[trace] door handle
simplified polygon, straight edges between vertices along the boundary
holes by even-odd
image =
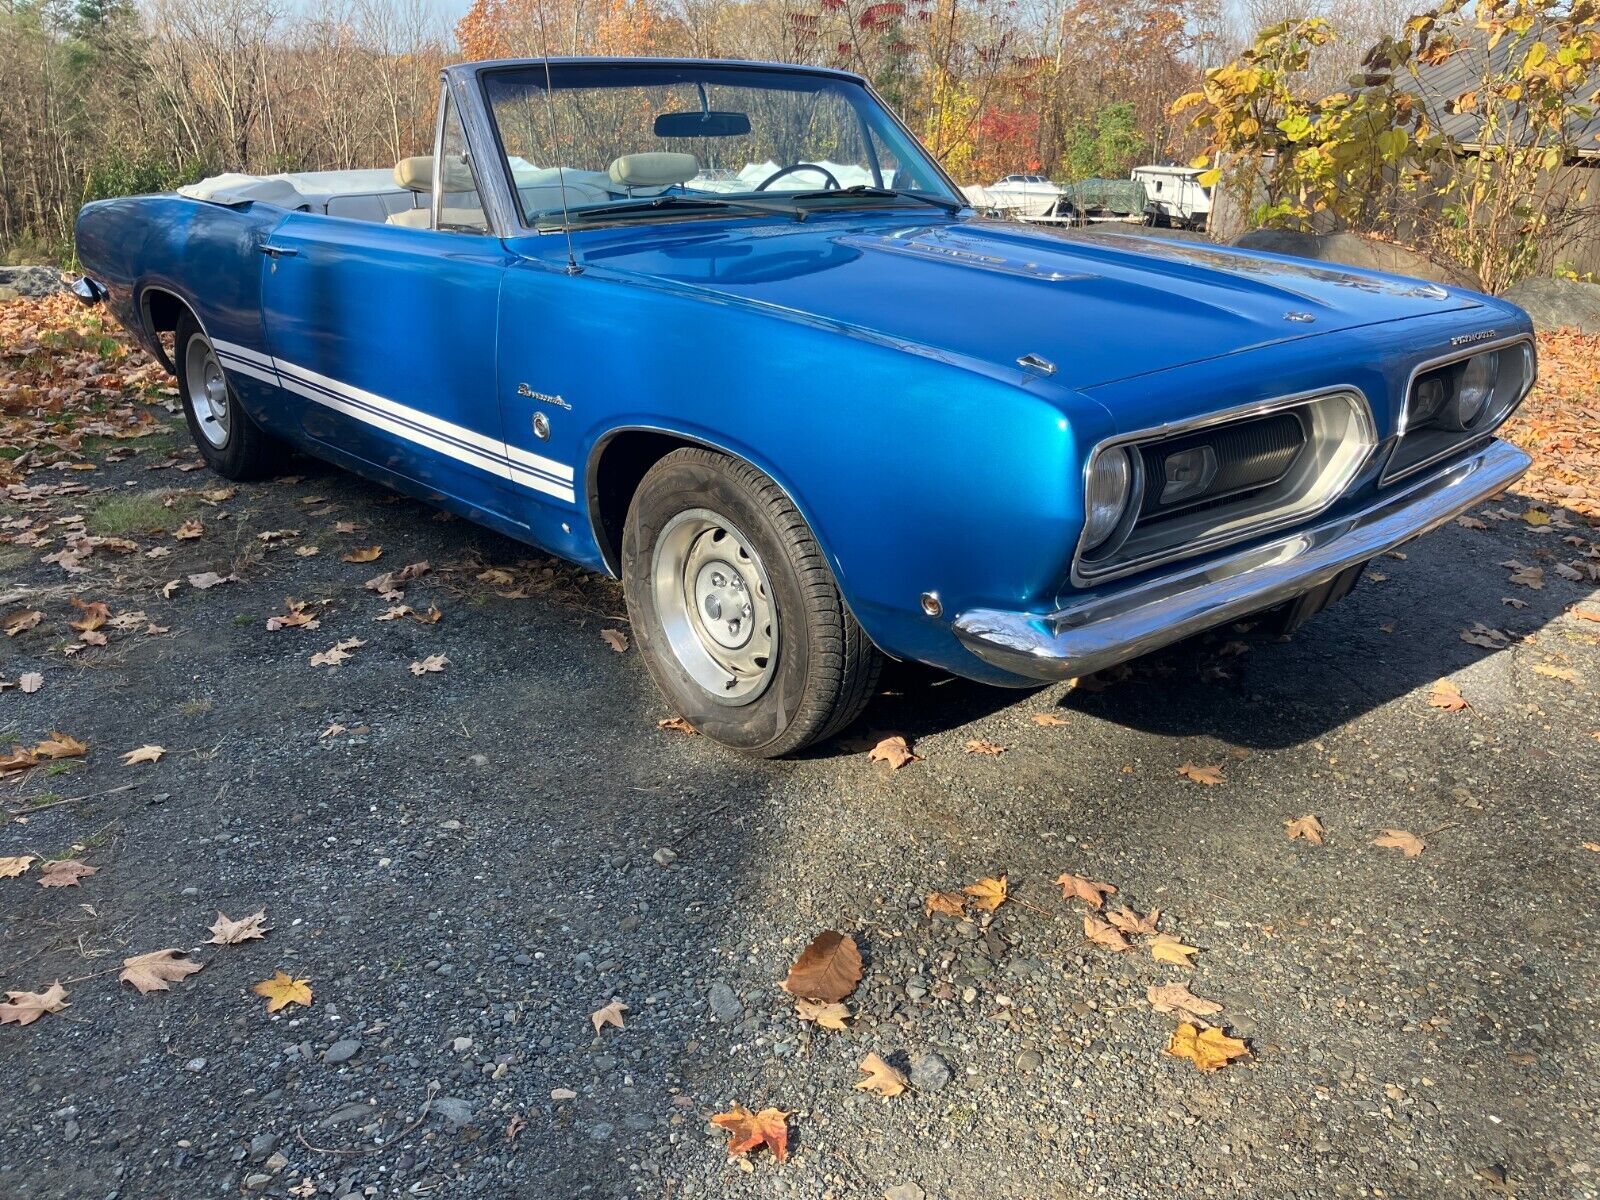
[[[266,244],[259,247],[261,253],[275,259],[282,257],[292,257],[298,255],[299,250],[295,248],[280,247]]]

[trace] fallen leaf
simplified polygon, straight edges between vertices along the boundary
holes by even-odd
[[[1302,817],[1285,822],[1286,834],[1290,840],[1302,839],[1316,845],[1324,844],[1323,834],[1325,829],[1314,814],[1308,814]]]
[[[348,563],[363,564],[372,562],[380,558],[383,552],[381,546],[375,545],[368,547],[354,549],[342,555],[340,560]]]
[[[858,947],[852,937],[833,931],[824,931],[807,945],[790,969],[782,987],[793,996],[829,1002],[841,1001],[854,991],[862,976],[862,962]]]
[[[1182,1021],[1202,1027],[1208,1026],[1209,1022],[1204,1019],[1222,1011],[1222,1004],[1194,996],[1185,981],[1147,987],[1147,998],[1156,1011],[1176,1016]]]
[[[619,629],[607,628],[600,631],[600,635],[603,641],[617,653],[624,653],[628,649],[629,641],[626,633]]]
[[[317,736],[320,740],[347,732],[347,727],[339,722],[333,722]]]
[[[20,691],[24,694],[34,694],[42,688],[44,681],[44,676],[38,672],[23,673],[19,678],[18,683]]]
[[[234,573],[224,576],[213,571],[209,571],[186,576],[190,585],[198,590],[207,590],[224,583],[237,581],[237,577]],[[170,595],[164,587],[164,593]]]
[[[629,1006],[619,1000],[613,999],[601,1008],[596,1010],[590,1014],[590,1018],[597,1035],[602,1028],[608,1025],[621,1029],[625,1028],[622,1014],[628,1010]]]
[[[18,877],[27,871],[29,867],[36,859],[33,855],[0,857],[0,879]]]
[[[1188,1059],[1201,1071],[1218,1071],[1230,1061],[1248,1054],[1248,1047],[1244,1041],[1226,1036],[1219,1027],[1210,1027],[1200,1031],[1194,1023],[1184,1022],[1176,1028],[1164,1053],[1173,1057]]]
[[[1524,511],[1521,515],[1522,520],[1531,526],[1540,527],[1550,525],[1552,518],[1547,512],[1531,508]]]
[[[1032,715],[1032,719],[1037,725],[1048,727],[1056,727],[1065,726],[1069,723],[1066,719],[1055,713],[1036,713]]]
[[[352,651],[367,644],[365,640],[352,637],[340,641],[328,650],[313,654],[310,658],[310,665],[315,666],[329,665],[335,668],[352,657]]]
[[[39,765],[39,759],[33,752],[14,746],[11,755],[0,759],[0,774],[30,769]]]
[[[430,673],[442,673],[450,661],[445,655],[430,655],[419,661],[413,661],[408,668],[414,676],[420,676]]]
[[[84,614],[79,620],[68,623],[69,627],[80,632],[91,632],[98,629],[106,623],[110,616],[107,604],[99,601],[87,603],[73,596],[70,603],[76,608],[82,610]]]
[[[657,727],[662,730],[678,732],[691,736],[697,735],[698,731],[684,718],[680,716],[658,720]]]
[[[1221,765],[1198,765],[1191,763],[1183,763],[1178,770],[1178,774],[1182,777],[1206,786],[1214,786],[1221,785],[1224,781]]]
[[[119,980],[131,984],[142,994],[168,989],[169,984],[201,970],[204,964],[182,957],[186,952],[176,948],[167,948],[122,960],[124,969],[119,975]]]
[[[1374,839],[1371,844],[1378,847],[1400,849],[1406,858],[1417,858],[1425,848],[1425,843],[1422,839],[1407,831],[1395,829],[1385,829],[1382,835]]]
[[[965,911],[965,900],[959,891],[935,891],[927,894],[925,898],[925,914],[932,915],[936,913],[952,917],[962,917]]]
[[[1005,753],[1006,747],[990,741],[979,739],[973,739],[966,742],[965,749],[967,754],[996,756]]]
[[[288,628],[301,628],[312,630],[320,627],[320,621],[314,608],[307,602],[290,599],[285,601],[287,611],[283,614],[275,614],[266,620],[267,631],[276,631]]]
[[[96,874],[99,869],[74,859],[48,861],[40,867],[39,886],[46,887],[78,886],[81,879]]]
[[[1470,704],[1451,680],[1445,679],[1434,683],[1428,702],[1433,707],[1452,712],[1470,708]]]
[[[1054,883],[1061,887],[1064,900],[1078,898],[1085,902],[1093,909],[1098,910],[1103,907],[1104,897],[1117,892],[1116,886],[1106,883],[1096,882],[1064,871]]]
[[[265,926],[266,913],[264,909],[239,920],[230,919],[220,909],[210,931],[212,935],[206,944],[233,945],[249,940],[264,938],[270,927]]]
[[[1166,934],[1158,934],[1148,943],[1152,958],[1159,962],[1188,967],[1192,956],[1198,953],[1198,948],[1181,943],[1178,939]]]
[[[1123,933],[1111,924],[1091,915],[1085,914],[1083,918],[1083,929],[1085,937],[1092,943],[1105,949],[1119,953],[1131,950],[1132,946]]]
[[[1475,622],[1467,629],[1460,632],[1460,640],[1487,649],[1499,650],[1508,647],[1510,640],[1509,636],[1500,630],[1489,627],[1479,622]]]
[[[796,1014],[801,1020],[814,1023],[823,1028],[841,1032],[846,1030],[845,1022],[850,1015],[848,1010],[844,1004],[836,1002],[827,1003],[807,998],[796,998]]]
[[[315,545],[302,545],[294,549],[295,556],[306,558],[318,555],[320,552],[320,547]]]
[[[1578,619],[1594,622],[1600,622],[1600,611],[1593,611],[1581,609],[1575,607],[1569,610],[1570,614]]]
[[[0,1003],[0,1024],[13,1023],[20,1025],[29,1025],[45,1013],[57,1013],[70,1005],[66,1000],[67,990],[56,980],[44,992],[6,991],[7,1002]]]
[[[908,1081],[904,1075],[880,1056],[874,1052],[868,1054],[858,1065],[858,1070],[865,1073],[865,1077],[857,1081],[853,1086],[859,1090],[868,1090],[885,1097],[897,1096],[907,1091]]]
[[[164,747],[148,744],[125,753],[121,756],[124,766],[130,766],[145,763],[154,763],[159,761],[165,753]]]
[[[973,907],[980,911],[992,913],[1007,900],[1007,875],[1002,873],[997,877],[985,877],[963,888],[963,893],[970,897]]]
[[[1600,843],[1586,841],[1581,843],[1581,847],[1589,852],[1600,853]]]
[[[920,757],[912,751],[906,737],[895,735],[881,740],[869,752],[869,761],[882,761],[888,764],[891,770],[897,770],[911,762],[920,761]]]
[[[731,1137],[726,1151],[733,1156],[741,1156],[764,1145],[768,1147],[780,1163],[787,1160],[787,1112],[771,1107],[752,1113],[735,1103],[729,1111],[713,1115],[710,1119],[712,1124],[728,1131]]]
[[[1159,932],[1157,925],[1160,914],[1160,909],[1154,909],[1147,915],[1141,915],[1131,908],[1125,908],[1107,912],[1104,918],[1125,935],[1155,936]]]
[[[1545,676],[1571,683],[1577,683],[1580,679],[1573,669],[1558,667],[1544,662],[1533,666],[1535,672]]]
[[[193,540],[202,537],[204,533],[204,525],[196,519],[189,519],[179,525],[172,535],[178,540]]]
[[[1507,581],[1536,590],[1541,590],[1544,584],[1544,572],[1542,568],[1536,567],[1525,567],[1512,573]]]
[[[1487,523],[1471,516],[1463,515],[1456,518],[1456,524],[1468,529],[1481,530],[1487,528]]]
[[[270,1014],[276,1012],[290,1004],[308,1006],[312,1003],[313,995],[308,979],[296,979],[278,969],[271,979],[259,982],[251,987],[252,993],[267,999],[266,1011]]]
[[[32,748],[32,754],[54,760],[84,756],[87,749],[86,745],[70,735],[52,730],[48,738]]]
[[[9,614],[0,624],[0,628],[7,637],[14,637],[20,633],[32,629],[38,625],[45,615],[42,610],[22,610]]]

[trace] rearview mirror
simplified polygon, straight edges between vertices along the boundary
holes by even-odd
[[[707,137],[726,137],[747,135],[752,131],[748,115],[742,112],[704,111],[661,113],[655,118],[654,132],[657,137],[668,138]]]

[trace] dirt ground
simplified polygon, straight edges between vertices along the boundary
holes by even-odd
[[[1587,568],[1600,552],[1575,460],[1373,567],[1355,594],[1287,639],[1231,628],[1074,687],[1007,692],[895,667],[856,731],[793,762],[749,762],[672,729],[635,651],[616,652],[600,633],[627,629],[618,588],[307,459],[281,480],[235,487],[201,472],[168,411],[108,409],[57,470],[36,439],[23,448],[0,521],[0,621],[42,613],[0,644],[1,691],[0,750],[77,739],[86,751],[0,774],[0,857],[34,860],[0,884],[0,991],[66,990],[67,1008],[0,1027],[0,1197],[378,1196],[939,1198],[1600,1196],[1600,786],[1600,598]],[[825,928],[851,933],[866,963],[842,1033],[803,1022],[778,983],[805,942]],[[1196,951],[1188,968],[1096,945],[1084,933],[1088,906],[1052,885],[1063,871],[1116,886],[1105,910],[1127,905]],[[1249,1051],[1213,1073],[1165,1053],[1178,1021],[1153,1007],[1146,989],[1181,981],[1222,1008],[1208,1017]],[[789,1112],[789,1161],[761,1149],[735,1160],[707,1118],[736,1104]],[[204,968],[146,995],[118,978],[124,959],[171,946]],[[924,897],[1006,872],[1010,898],[991,914],[929,915]],[[909,1074],[911,1090],[889,1099],[853,1087],[868,1052]],[[312,1001],[270,1014],[252,987],[280,970],[308,982]],[[214,920],[266,911],[267,934],[235,945],[206,944]],[[904,734],[921,759],[892,772],[865,751],[888,733]],[[73,886],[39,886],[49,860],[96,867]],[[1289,839],[1284,824],[1314,813],[1324,842]],[[1373,844],[1389,829],[1417,835],[1420,854]],[[611,999],[626,1005],[621,1029],[590,1022]],[[123,386],[84,370],[82,386],[104,398]],[[162,747],[157,762],[122,762],[142,746]]]

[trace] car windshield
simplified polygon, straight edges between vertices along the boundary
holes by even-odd
[[[757,67],[704,64],[551,62],[548,88],[543,64],[491,70],[484,74],[485,95],[526,224],[532,226],[642,219],[680,219],[712,212],[808,211],[829,207],[933,203],[954,208],[964,203],[915,141],[863,87],[847,78]]]

